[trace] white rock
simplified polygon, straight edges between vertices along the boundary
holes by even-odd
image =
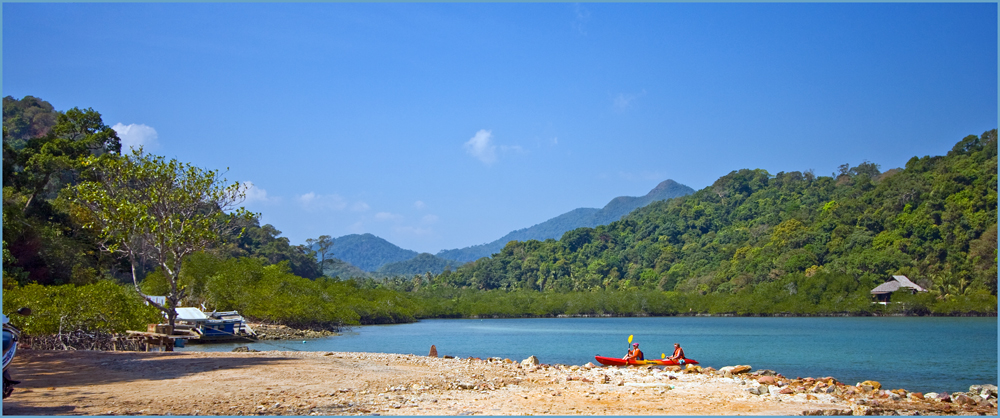
[[[521,365],[526,367],[539,365],[540,363],[537,357],[533,355],[519,363],[521,364]]]

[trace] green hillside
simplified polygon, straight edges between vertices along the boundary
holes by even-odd
[[[511,242],[492,258],[481,259],[434,279],[443,287],[570,292],[657,290],[696,295],[738,296],[726,299],[732,312],[800,311],[811,312],[863,311],[870,304],[868,292],[893,274],[904,274],[933,292],[921,295],[925,304],[991,294],[994,313],[997,282],[997,156],[996,130],[962,139],[944,156],[913,157],[904,168],[880,172],[878,165],[864,162],[854,168],[844,164],[834,178],[798,172],[770,174],[762,169],[734,171],[692,195],[653,203],[610,225],[570,230],[558,240]]]
[[[379,277],[409,276],[426,274],[428,272],[435,275],[440,274],[446,269],[454,269],[458,267],[463,263],[451,260],[447,260],[440,258],[428,253],[422,253],[411,259],[403,261],[385,264],[374,273],[374,276]]]
[[[368,278],[372,277],[372,274],[364,271],[352,264],[337,258],[328,261],[324,269],[324,276],[332,278],[348,279],[353,278]]]
[[[407,277],[429,273],[434,275],[442,273],[446,268],[454,269],[464,263],[449,260],[445,260],[428,253],[421,253],[408,260],[387,263],[381,266],[373,272],[367,272],[346,261],[336,258],[329,262],[324,270],[325,276],[333,278],[352,279],[389,278],[398,276]]]
[[[409,260],[419,255],[415,251],[403,249],[379,237],[368,233],[364,234],[353,234],[335,238],[333,250],[334,256],[355,266],[366,272],[374,272],[386,264]]]

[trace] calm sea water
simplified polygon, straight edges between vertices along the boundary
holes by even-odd
[[[353,351],[426,355],[431,345],[436,345],[439,354],[460,357],[501,357],[519,361],[533,354],[543,363],[581,365],[594,360],[594,355],[621,356],[626,352],[628,335],[633,335],[648,358],[660,358],[662,353],[671,354],[673,342],[680,343],[688,357],[696,359],[704,366],[750,365],[755,369],[770,369],[789,377],[834,377],[847,384],[876,379],[889,389],[901,388],[919,392],[966,391],[972,384],[998,384],[997,318],[925,318],[903,317],[877,318],[736,318],[710,317],[659,317],[654,318],[562,318],[425,320],[411,324],[355,327],[339,336],[315,340],[250,343],[251,348],[262,350]],[[242,344],[215,344],[211,345],[191,345],[179,351],[229,351]]]

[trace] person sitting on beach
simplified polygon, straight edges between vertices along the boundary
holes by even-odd
[[[644,356],[641,350],[639,350],[639,343],[633,343],[632,349],[628,351],[628,354],[623,358],[626,360],[644,360]]]
[[[667,360],[675,360],[679,364],[685,364],[685,356],[683,350],[678,343],[674,344],[675,349],[673,355],[667,358]]]

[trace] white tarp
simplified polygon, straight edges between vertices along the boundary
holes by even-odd
[[[207,315],[198,308],[192,307],[178,307],[176,309],[177,315],[176,320],[183,321],[197,322],[206,321],[209,319]]]

